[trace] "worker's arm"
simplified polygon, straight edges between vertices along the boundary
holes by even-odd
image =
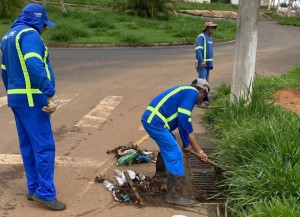
[[[193,131],[191,116],[191,113],[195,104],[196,104],[198,97],[198,91],[195,89],[189,89],[184,91],[182,94],[178,109],[178,125],[179,133],[183,143],[183,147],[187,147],[190,146],[190,141],[189,136]]]
[[[2,76],[2,79],[6,90],[7,90],[8,82],[8,77],[6,67],[6,62],[4,58],[4,56],[2,56],[2,61],[1,68],[2,74],[1,72]]]
[[[195,49],[196,53],[196,57],[198,64],[196,67],[205,67],[204,56],[203,58],[204,43],[205,39],[204,41],[204,35],[200,34],[197,38],[196,41],[196,45]]]
[[[191,145],[198,154],[199,152],[202,156],[204,161],[206,161],[208,158],[208,156],[206,155],[197,141],[194,133],[193,132],[189,134],[190,143]],[[189,151],[188,149],[187,151]]]
[[[23,33],[24,37],[21,44],[21,48],[24,58],[28,71],[31,82],[32,82],[32,86],[37,87],[44,94],[49,98],[53,97],[55,94],[55,89],[50,80],[47,73],[46,67],[44,63],[44,58],[45,46],[42,40],[37,32],[33,31],[26,32],[28,33]]]

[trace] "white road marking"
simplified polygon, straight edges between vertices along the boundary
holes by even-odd
[[[122,98],[122,96],[109,96],[99,102],[99,104],[93,108],[90,112],[81,119],[75,126],[80,127],[98,127],[102,125],[107,119],[111,113],[116,107],[120,102]]]
[[[90,167],[97,168],[102,166],[105,162],[101,162],[92,160],[74,157],[64,157],[56,156],[55,163],[56,166],[60,166],[77,167]],[[22,158],[20,154],[0,154],[0,165],[16,165],[23,164]]]
[[[58,96],[58,101],[57,99],[58,103],[58,108],[56,109],[59,109],[63,106],[65,105],[72,100],[78,96],[80,95],[78,94],[76,94],[72,95],[74,94],[71,95],[63,94]]]
[[[58,105],[57,110],[61,108],[61,107],[65,105],[72,100],[78,96],[80,95],[78,94],[61,94],[63,95],[59,95],[57,101],[58,101]],[[13,120],[9,122],[10,125],[15,124],[15,120]],[[1,106],[1,97],[0,99],[0,108]]]
[[[5,97],[1,97],[0,100],[0,108],[6,105],[7,105],[7,96],[3,96]]]

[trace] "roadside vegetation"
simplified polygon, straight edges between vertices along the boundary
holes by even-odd
[[[279,77],[273,77],[259,76],[255,79],[253,92],[252,101],[248,106],[244,106],[244,102],[234,104],[230,106],[229,100],[230,92],[230,86],[225,84],[221,85],[217,90],[215,104],[224,106],[229,109],[215,109],[207,110],[205,114],[205,119],[208,126],[214,135],[219,146],[216,152],[216,157],[221,165],[229,170],[225,174],[227,178],[224,182],[219,184],[225,189],[224,191],[228,198],[228,205],[235,216],[270,217],[280,217],[284,216],[295,217],[300,216],[300,135],[299,131],[300,123],[300,116],[275,104],[273,96],[274,91],[281,89],[293,88],[300,89],[300,65],[297,65],[294,69]]]
[[[289,25],[296,26],[300,26],[300,16],[296,16],[298,17],[278,17],[274,18],[279,21],[277,22],[282,25]]]
[[[196,37],[201,32],[205,20],[197,17],[175,16],[171,16],[168,20],[148,19],[142,18],[135,16],[128,15],[124,13],[117,13],[112,10],[94,10],[86,8],[71,7],[67,8],[67,14],[60,13],[59,6],[47,5],[48,18],[52,20],[56,23],[56,28],[48,28],[43,37],[46,43],[80,43],[103,44],[108,44],[115,43],[120,45],[127,44],[134,46],[152,45],[154,43],[158,43],[175,42],[189,44],[194,44]],[[225,41],[234,39],[236,26],[232,23],[220,20],[215,22],[220,25],[214,35],[214,41],[217,42]],[[1,29],[0,32],[2,35],[9,29],[13,19],[0,20]]]

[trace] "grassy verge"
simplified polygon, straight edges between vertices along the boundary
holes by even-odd
[[[300,26],[300,16],[296,17],[278,17],[275,19],[279,21],[277,22],[282,25],[287,25]]]
[[[300,216],[300,136],[299,132],[300,122],[300,116],[282,108],[274,104],[273,92],[279,89],[288,88],[295,88],[300,89],[300,64],[291,71],[280,77],[257,77],[254,84],[252,101],[248,107],[237,103],[229,107],[229,101],[230,87],[227,85],[222,85],[218,88],[217,93],[218,98],[215,102],[216,105],[224,105],[230,109],[221,110],[213,109],[206,111],[205,118],[211,131],[217,136],[217,141],[220,145],[216,152],[216,157],[221,165],[228,169],[226,182],[222,183],[226,188],[225,192],[228,197],[228,203],[235,215],[236,216],[274,217],[285,216],[293,217]]]
[[[177,3],[176,3],[178,11],[179,10],[212,10],[229,11],[237,11],[238,7],[238,6],[233,4],[217,3],[205,3],[187,2],[179,2]]]
[[[43,37],[46,43],[80,43],[103,44],[108,44],[112,43],[121,44],[125,43],[134,46],[152,45],[154,43],[180,42],[188,44],[193,44],[197,36],[200,32],[205,21],[203,18],[178,16],[172,17],[168,20],[153,20],[145,19],[115,12],[111,10],[93,10],[85,8],[70,7],[65,15],[61,14],[58,6],[47,6],[48,17],[56,23],[56,27],[52,29],[48,28]],[[232,40],[235,36],[235,24],[224,21],[216,21],[219,25],[214,38],[215,43],[228,40]],[[0,21],[2,35],[9,29],[10,25],[7,21]]]

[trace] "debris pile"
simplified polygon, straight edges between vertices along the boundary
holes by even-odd
[[[141,173],[138,174],[131,170],[127,170],[121,171],[117,169],[114,169],[115,178],[117,182],[117,185],[115,185],[110,181],[102,177],[96,177],[95,182],[101,183],[111,192],[113,197],[115,201],[120,202],[132,202],[139,205],[145,205],[144,200],[150,197],[154,197],[158,195],[165,194],[167,190],[167,186],[166,179],[152,178]]]
[[[136,164],[152,162],[155,163],[155,159],[156,155],[152,151],[144,150],[140,150],[138,146],[139,145],[134,145],[132,142],[125,146],[120,146],[114,149],[110,150],[107,151],[108,154],[115,154],[115,156],[117,159],[117,165],[120,166],[132,164]]]

